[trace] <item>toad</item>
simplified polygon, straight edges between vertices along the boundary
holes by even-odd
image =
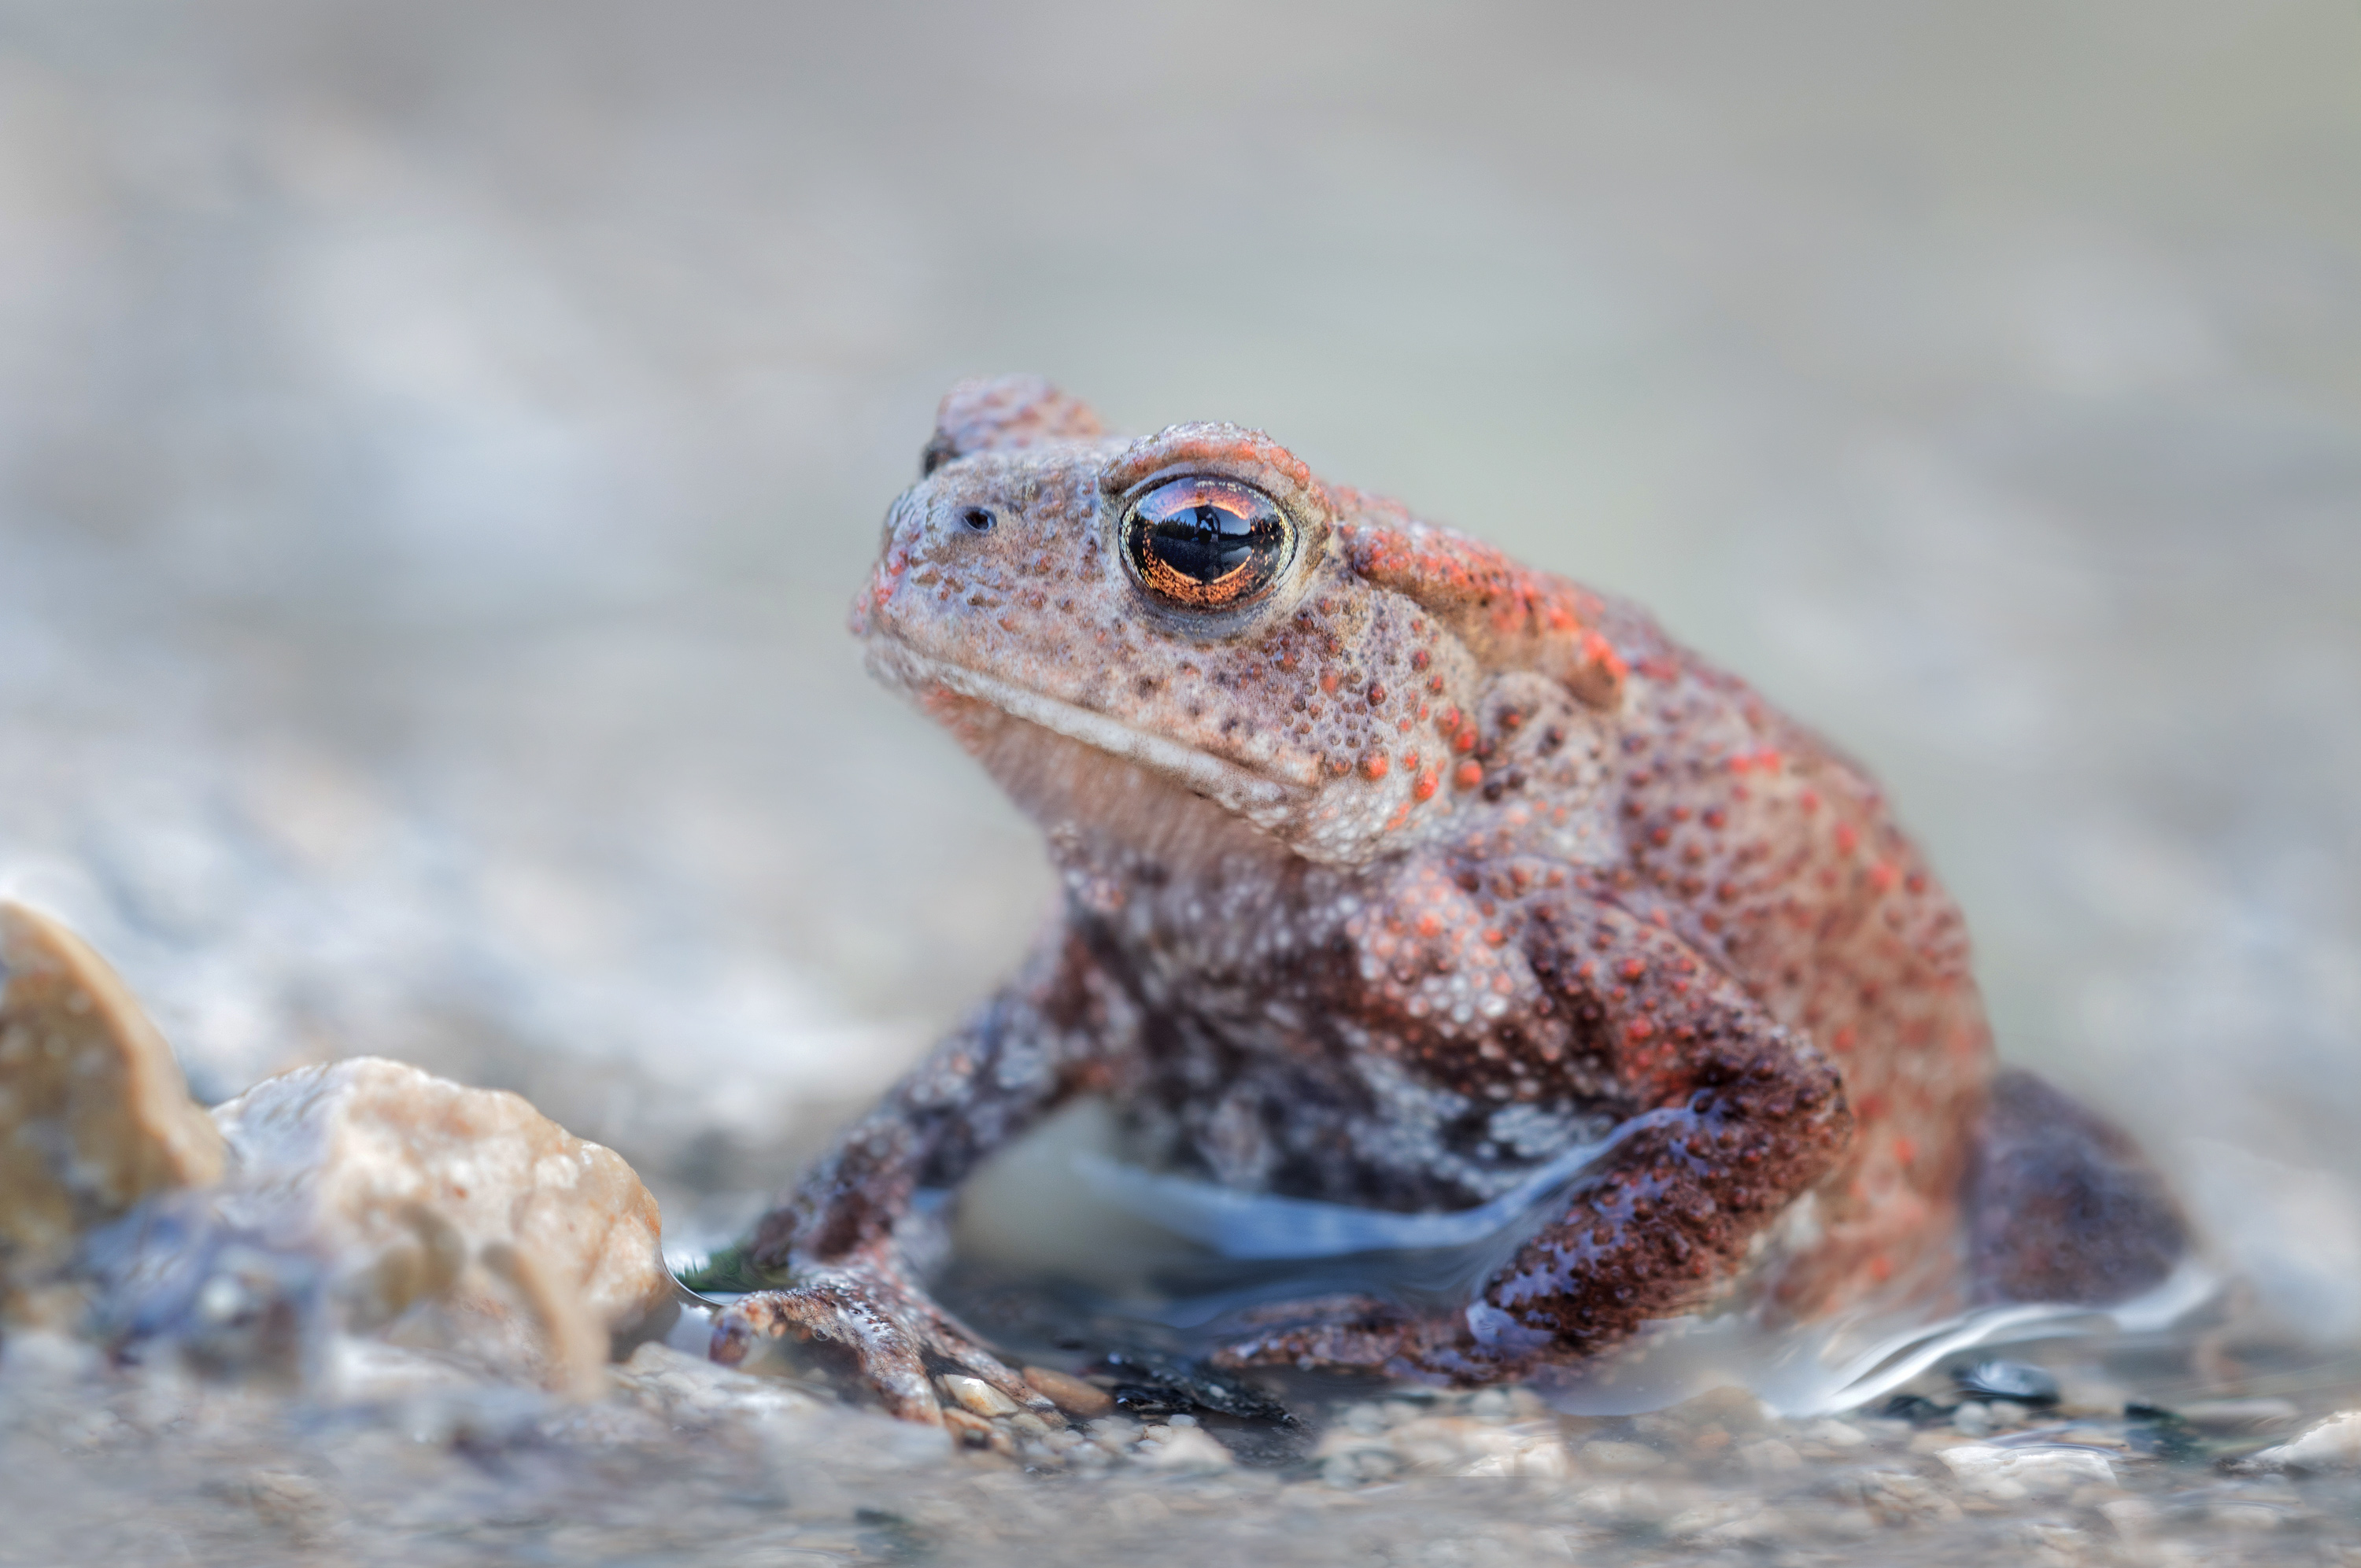
[[[964,382],[945,399],[916,485],[895,501],[851,623],[874,674],[934,716],[1041,827],[1065,890],[1060,913],[1025,968],[844,1135],[757,1228],[747,1258],[776,1288],[744,1297],[718,1319],[713,1354],[733,1362],[765,1334],[838,1341],[898,1415],[942,1420],[934,1371],[962,1371],[1035,1409],[1042,1398],[930,1299],[906,1246],[915,1193],[955,1187],[985,1157],[1075,1097],[1103,1097],[1139,1164],[1236,1191],[1416,1215],[1462,1212],[1516,1192],[1571,1151],[1592,1150],[1500,1266],[1447,1309],[1373,1295],[1320,1296],[1257,1310],[1217,1347],[1217,1364],[1345,1369],[1464,1386],[1596,1358],[1642,1327],[1742,1292],[1749,1310],[1802,1322],[1896,1290],[1930,1301],[2115,1302],[2158,1284],[2184,1250],[2184,1223],[2164,1186],[2123,1135],[2033,1077],[1997,1069],[1959,912],[1864,772],[1630,605],[1535,569],[1389,501],[1322,480],[1267,434],[1224,423],[1181,423],[1138,441],[1110,436],[1088,407],[1034,377]]]

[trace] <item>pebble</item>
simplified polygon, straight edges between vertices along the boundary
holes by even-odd
[[[2087,1450],[2059,1446],[2006,1448],[1968,1442],[1942,1451],[1938,1457],[1969,1490],[1989,1498],[2009,1500],[2028,1496],[2062,1497],[2086,1482],[2114,1487],[2116,1475],[2107,1459]]]
[[[1860,1446],[1869,1441],[1868,1435],[1859,1428],[1839,1420],[1828,1419],[1817,1422],[1805,1429],[1802,1435],[1811,1440],[1840,1450]]]
[[[1160,1440],[1142,1442],[1136,1453],[1138,1462],[1154,1469],[1168,1471],[1211,1471],[1227,1469],[1236,1463],[1229,1450],[1205,1431],[1193,1426],[1160,1428],[1165,1434]],[[1150,1428],[1150,1435],[1160,1429]]]
[[[990,1419],[1015,1415],[1021,1407],[982,1379],[964,1375],[946,1374],[939,1380],[944,1388],[960,1406],[977,1416]]]
[[[2328,1418],[2291,1441],[2252,1455],[2245,1461],[2242,1468],[2263,1471],[2323,1472],[2361,1469],[2361,1410],[2348,1410]]]
[[[151,1193],[209,1185],[222,1177],[227,1154],[214,1122],[192,1101],[170,1047],[104,960],[60,922],[23,905],[0,900],[0,1147],[10,1152],[0,1163],[0,1315],[21,1323],[67,1324],[77,1317],[78,1294],[58,1285],[86,1233],[116,1219]]]
[[[548,1387],[595,1393],[611,1337],[659,1331],[675,1311],[675,1288],[662,1258],[658,1207],[629,1166],[610,1150],[571,1135],[516,1094],[458,1085],[398,1061],[359,1058],[280,1074],[217,1109],[214,1115],[236,1159],[236,1175],[214,1198],[225,1222],[285,1249],[323,1259],[331,1296],[347,1329],[383,1332],[406,1323],[405,1335],[535,1374]]]
[[[1039,1366],[1027,1366],[1022,1374],[1027,1385],[1068,1415],[1085,1420],[1107,1415],[1115,1407],[1112,1396],[1104,1389],[1069,1374]]]
[[[1743,1444],[1737,1450],[1739,1459],[1749,1474],[1758,1476],[1774,1476],[1799,1471],[1805,1467],[1805,1460],[1795,1446],[1780,1439],[1766,1436]]]

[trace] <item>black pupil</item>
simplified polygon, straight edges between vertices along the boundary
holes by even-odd
[[[1188,478],[1161,486],[1138,503],[1139,546],[1179,574],[1200,583],[1212,583],[1226,577],[1258,556],[1277,553],[1283,542],[1282,525],[1271,502],[1248,488],[1227,482]]]

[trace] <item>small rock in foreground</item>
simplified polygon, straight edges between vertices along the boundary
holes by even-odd
[[[280,1074],[208,1114],[192,1102],[169,1047],[106,963],[53,918],[0,902],[0,1317],[20,1325],[95,1330],[119,1354],[170,1343],[208,1373],[321,1373],[335,1361],[323,1351],[333,1332],[371,1333],[584,1394],[598,1387],[612,1347],[662,1331],[676,1310],[653,1199],[619,1155],[570,1135],[515,1094],[464,1087],[401,1063],[365,1057]]]
[[[2327,1419],[2291,1441],[2250,1455],[2238,1468],[2244,1470],[2315,1472],[2361,1469],[2361,1410],[2347,1410]]]
[[[170,1047],[104,960],[56,920],[17,904],[0,902],[0,1318],[49,1322],[71,1316],[79,1299],[61,1281],[83,1234],[118,1218],[149,1193],[216,1181],[224,1171],[224,1142],[214,1124],[192,1101]]]
[[[608,1359],[610,1337],[660,1331],[673,1312],[674,1285],[663,1263],[656,1201],[618,1154],[570,1135],[514,1093],[464,1087],[399,1062],[364,1057],[280,1075],[219,1108],[215,1116],[238,1161],[238,1175],[216,1200],[224,1219],[277,1246],[329,1259],[331,1294],[346,1327],[441,1343],[496,1362],[533,1365],[552,1386],[587,1384]]]

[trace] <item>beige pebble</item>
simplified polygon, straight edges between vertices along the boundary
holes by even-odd
[[[1828,1419],[1817,1422],[1804,1433],[1814,1441],[1839,1450],[1861,1446],[1869,1441],[1867,1434],[1858,1428],[1839,1420]]]
[[[1898,1526],[1922,1522],[1956,1523],[1960,1517],[1960,1506],[1927,1479],[1902,1470],[1879,1470],[1860,1475],[1857,1482],[1861,1500],[1872,1515],[1884,1525]]]
[[[1014,1442],[1010,1435],[987,1419],[954,1405],[946,1407],[941,1411],[943,1425],[957,1442],[966,1447],[993,1449],[1005,1453],[1013,1452]]]
[[[192,1100],[170,1048],[105,960],[55,919],[20,905],[0,900],[0,1310],[22,1320],[72,1312],[72,1299],[31,1288],[66,1264],[82,1232],[116,1217],[151,1191],[214,1183],[225,1170],[224,1141],[211,1119]]]
[[[983,1379],[964,1375],[948,1374],[939,1378],[943,1387],[961,1407],[980,1417],[994,1418],[1014,1415],[1021,1407]]]
[[[1114,1399],[1107,1392],[1078,1377],[1049,1368],[1027,1365],[1022,1374],[1027,1384],[1067,1414],[1086,1420],[1105,1416],[1114,1409]]]
[[[1228,1449],[1202,1430],[1195,1427],[1169,1427],[1162,1442],[1142,1444],[1137,1454],[1137,1462],[1157,1469],[1170,1471],[1208,1471],[1230,1468],[1235,1462]]]
[[[1782,1440],[1766,1437],[1748,1442],[1738,1449],[1738,1456],[1750,1474],[1761,1476],[1791,1473],[1804,1468],[1804,1459],[1795,1447]]]
[[[434,1310],[410,1326],[445,1337],[453,1348],[497,1363],[533,1369],[549,1387],[594,1393],[610,1338],[665,1321],[675,1310],[675,1287],[662,1260],[658,1206],[626,1162],[609,1149],[572,1135],[515,1093],[466,1087],[395,1061],[359,1057],[270,1078],[213,1113],[237,1162],[217,1201],[225,1219],[325,1257],[345,1324],[357,1332],[389,1329],[420,1305]]]

